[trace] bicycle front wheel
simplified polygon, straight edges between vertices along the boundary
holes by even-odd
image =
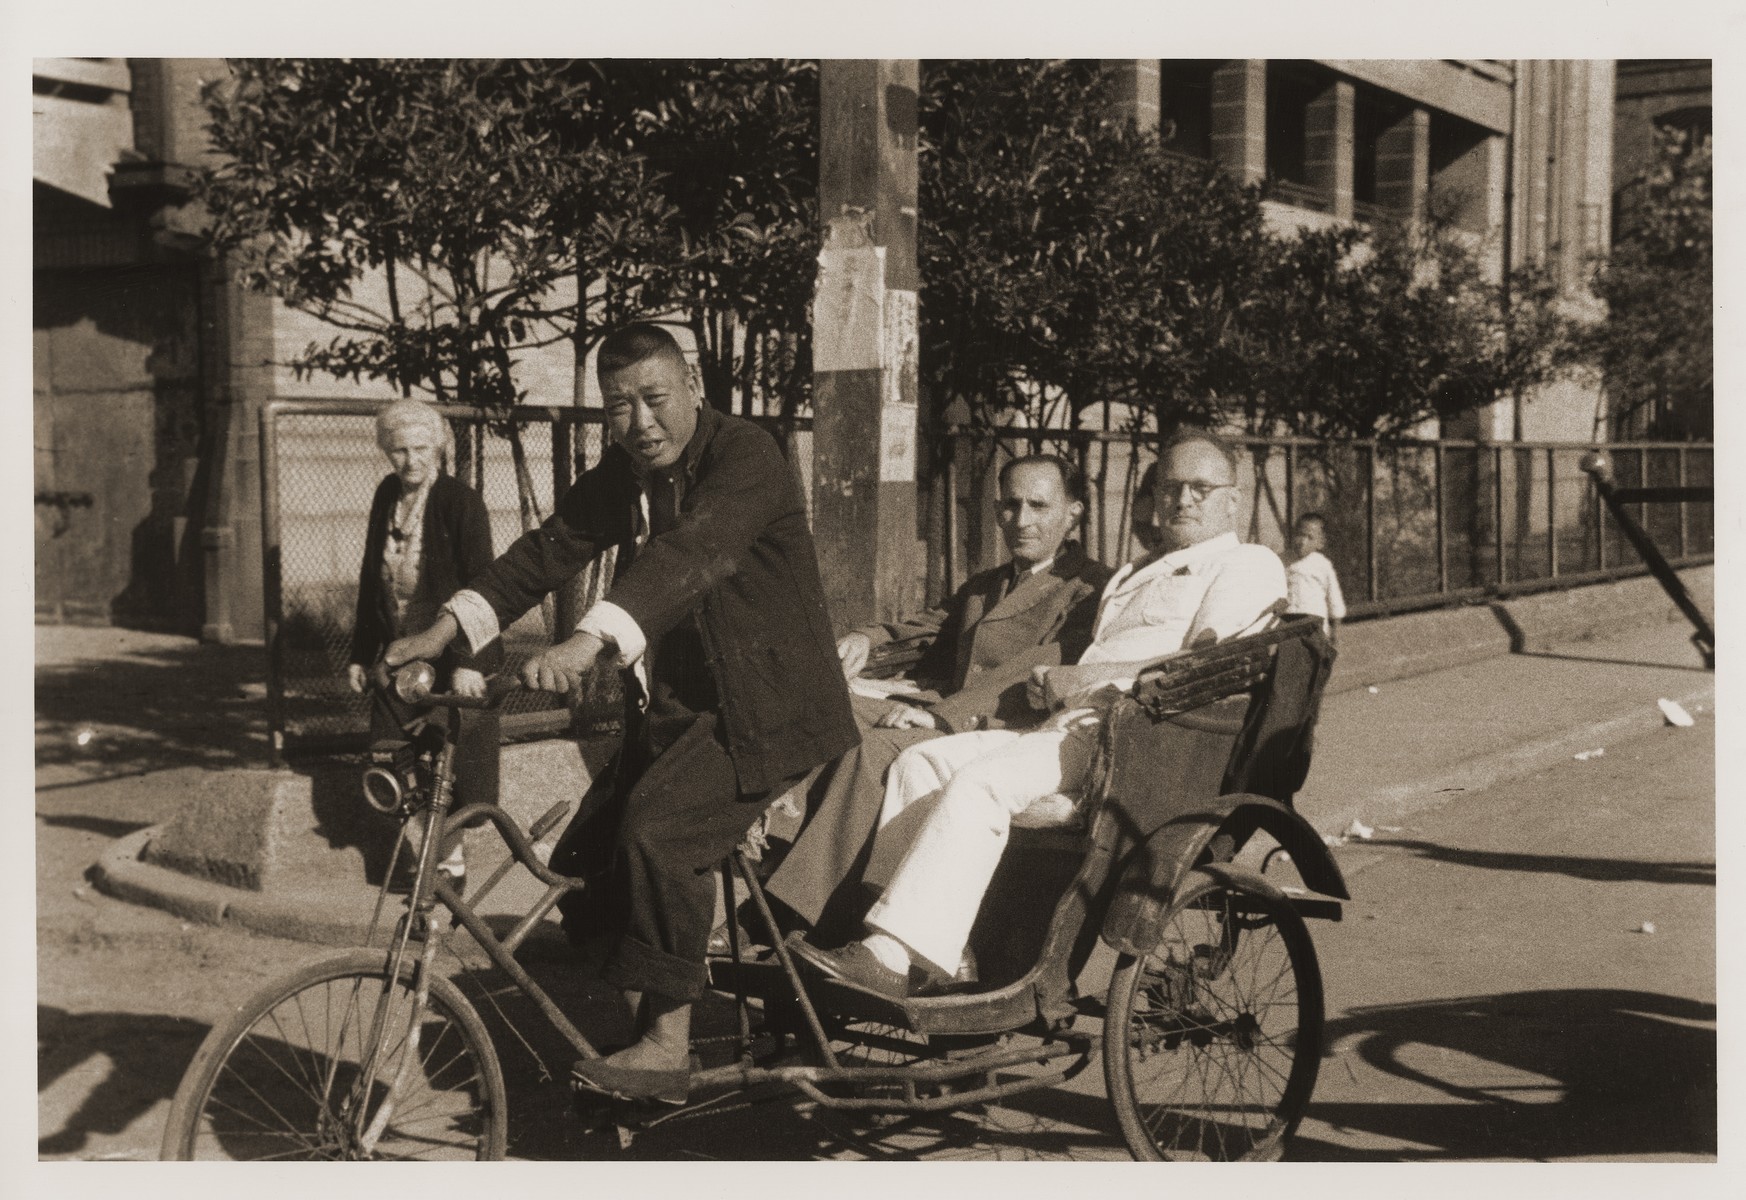
[[[1104,1035],[1105,1080],[1122,1135],[1135,1159],[1155,1161],[1265,1160],[1278,1158],[1308,1105],[1321,1055],[1324,1015],[1321,976],[1309,933],[1295,908],[1270,893],[1239,881],[1229,885],[1203,871],[1194,871],[1185,880],[1166,917],[1159,941],[1145,956],[1122,958],[1110,984]]]
[[[431,979],[427,1002],[414,1022],[416,963],[409,957],[390,983],[385,952],[364,950],[321,961],[260,990],[208,1033],[174,1097],[161,1151],[164,1160],[502,1159],[505,1150],[507,1103],[499,1060],[477,1011],[448,979]]]

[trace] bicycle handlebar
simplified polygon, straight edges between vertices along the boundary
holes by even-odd
[[[390,692],[406,703],[458,709],[493,709],[498,707],[512,694],[526,689],[520,680],[512,676],[497,676],[488,680],[484,696],[468,696],[457,693],[441,693],[428,690],[435,679],[435,668],[429,663],[419,659],[390,670],[379,662],[371,674],[372,685]]]

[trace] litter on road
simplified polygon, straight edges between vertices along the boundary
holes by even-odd
[[[1596,748],[1591,750],[1576,753],[1573,757],[1575,761],[1584,762],[1597,758],[1603,757],[1605,753],[1605,748]]]
[[[1655,934],[1657,931],[1654,922],[1642,922],[1633,932],[1645,934]]]
[[[1678,703],[1670,699],[1664,698],[1658,700],[1658,707],[1663,714],[1668,724],[1680,727],[1690,727],[1694,725],[1694,718]]]
[[[1366,825],[1355,817],[1343,832],[1346,838],[1357,838],[1361,840],[1368,840],[1374,836],[1374,828]]]

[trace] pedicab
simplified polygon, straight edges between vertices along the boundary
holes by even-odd
[[[1322,1052],[1323,982],[1305,919],[1339,919],[1348,890],[1321,837],[1291,806],[1308,768],[1314,724],[1334,653],[1315,618],[1287,618],[1269,630],[1178,656],[1146,671],[1110,711],[1086,794],[1020,814],[971,936],[980,979],[933,995],[896,999],[796,968],[744,846],[721,867],[728,897],[736,880],[761,928],[743,929],[728,902],[727,953],[709,961],[709,986],[735,1002],[732,1060],[693,1071],[687,1104],[701,1108],[732,1092],[759,1088],[847,1114],[925,1114],[972,1108],[1070,1081],[1100,1056],[1115,1129],[1136,1160],[1277,1159],[1308,1105]],[[176,1093],[162,1148],[163,1158],[503,1158],[508,1147],[509,1109],[499,1055],[475,1006],[438,968],[436,953],[458,924],[584,1059],[600,1052],[514,956],[559,900],[585,881],[549,870],[534,845],[569,812],[566,800],[524,830],[498,805],[451,806],[454,719],[460,708],[501,702],[427,693],[428,668],[398,674],[402,695],[425,699],[434,713],[398,761],[366,772],[366,796],[382,811],[427,821],[411,890],[387,948],[345,951],[258,990],[208,1034]],[[436,867],[445,830],[484,821],[495,827],[510,853],[464,896]],[[517,863],[546,886],[543,895],[500,937],[480,916],[476,906]],[[1100,995],[1080,988],[1098,944],[1113,952],[1114,969]],[[651,1118],[637,1106],[617,1105],[608,1116],[626,1139]],[[1243,849],[1263,832],[1277,844],[1260,863]],[[1266,868],[1289,857],[1298,882],[1288,885]]]

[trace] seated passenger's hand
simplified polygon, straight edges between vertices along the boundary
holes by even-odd
[[[430,661],[439,657],[459,633],[459,624],[451,614],[445,612],[440,615],[435,623],[420,633],[399,639],[390,644],[384,655],[385,664],[391,668],[413,661]]]
[[[361,693],[365,690],[368,680],[368,669],[361,664],[353,663],[347,665],[346,676],[348,685],[353,692]]]
[[[875,727],[900,729],[913,728],[938,729],[938,722],[933,713],[917,706],[901,704],[895,706],[880,717],[875,723]]]
[[[451,687],[453,692],[463,696],[476,698],[485,696],[486,684],[484,676],[478,671],[467,668],[457,668],[452,672]]]
[[[1046,666],[1039,666],[1034,668],[1027,683],[1026,698],[1032,709],[1041,712],[1047,712],[1052,706],[1048,689],[1048,674],[1053,668]]]
[[[578,689],[582,679],[594,665],[605,644],[600,638],[588,633],[579,632],[563,642],[553,646],[530,659],[523,665],[520,675],[523,684],[530,689],[566,693]]]
[[[852,680],[859,676],[866,664],[871,650],[871,640],[864,634],[853,632],[838,640],[837,649],[845,677]]]

